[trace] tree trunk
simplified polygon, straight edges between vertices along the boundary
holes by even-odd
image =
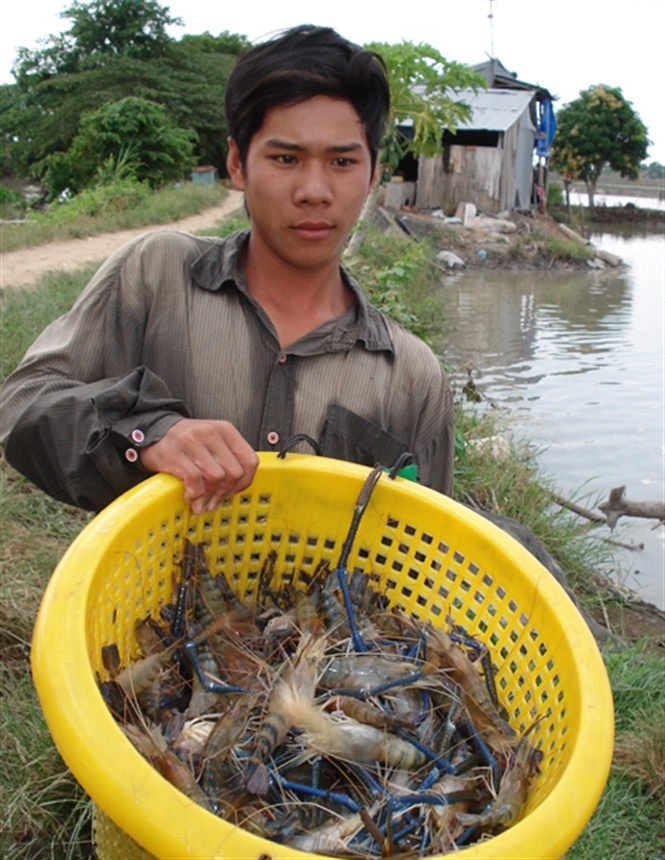
[[[348,258],[357,255],[363,243],[367,227],[371,221],[377,208],[381,185],[377,179],[366,199],[355,229],[343,254],[344,257]]]
[[[595,205],[595,193],[597,181],[597,177],[593,177],[593,178],[589,180],[585,180],[587,191],[590,216],[593,216]]]

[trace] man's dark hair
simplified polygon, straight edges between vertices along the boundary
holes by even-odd
[[[301,25],[255,47],[237,61],[228,81],[225,100],[226,114],[230,135],[235,141],[244,168],[251,139],[261,127],[267,112],[277,106],[299,103],[319,95],[347,100],[354,108],[364,127],[374,169],[390,103],[390,93],[383,60],[379,55],[344,39],[331,28]]]

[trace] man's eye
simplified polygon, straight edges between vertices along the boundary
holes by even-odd
[[[345,167],[349,166],[354,163],[353,159],[346,157],[337,157],[334,162],[337,166],[341,167]]]
[[[289,154],[279,154],[272,157],[277,163],[282,164],[293,164],[297,162],[296,156]]]

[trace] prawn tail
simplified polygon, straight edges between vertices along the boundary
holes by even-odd
[[[250,794],[262,796],[266,795],[269,790],[269,785],[268,772],[264,763],[257,760],[250,760],[247,768],[245,782],[245,788]]]

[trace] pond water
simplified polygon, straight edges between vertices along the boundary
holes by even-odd
[[[630,266],[621,270],[563,272],[462,271],[443,280],[452,332],[447,339],[446,358],[455,368],[453,384],[460,391],[470,372],[483,399],[474,409],[504,409],[508,416],[509,434],[537,446],[539,465],[561,495],[591,509],[607,499],[611,488],[626,485],[626,498],[636,501],[662,501],[664,492],[664,324],[665,238],[662,231],[648,234],[645,230],[605,228],[591,237],[595,245],[622,257]],[[603,525],[594,534],[645,548],[637,550],[614,548],[614,559],[607,572],[651,602],[664,609],[665,528],[650,520],[622,517],[613,532]]]
[[[597,193],[594,199],[595,205],[599,207],[607,206],[607,207],[632,205],[641,208],[659,210],[665,209],[665,195],[651,198],[645,197],[610,195],[601,193]],[[588,194],[574,191],[571,194],[571,206],[581,206],[588,207]]]

